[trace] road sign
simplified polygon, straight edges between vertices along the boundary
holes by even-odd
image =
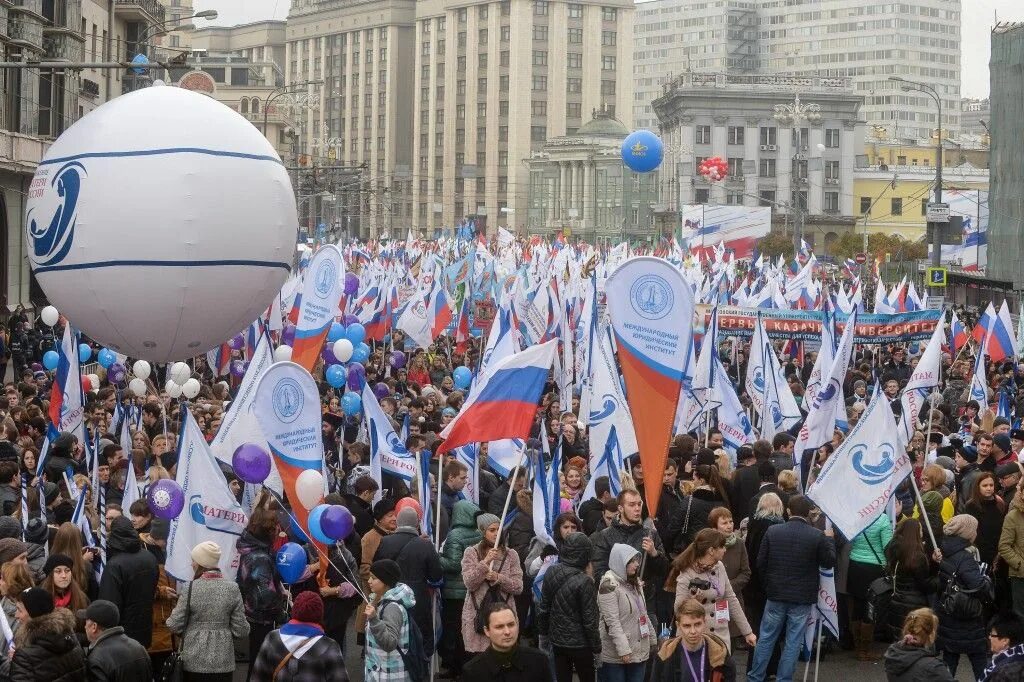
[[[927,270],[927,282],[928,286],[937,287],[943,287],[947,286],[947,269],[944,267],[929,267]]]
[[[857,253],[855,256],[855,262],[858,264],[864,264],[867,259],[867,255],[864,253]]]
[[[950,218],[950,209],[948,204],[944,203],[936,203],[932,202],[927,205],[926,210],[926,218],[927,222],[938,223],[948,223]]]
[[[939,310],[943,309],[945,301],[944,296],[926,296],[924,303],[927,310]]]

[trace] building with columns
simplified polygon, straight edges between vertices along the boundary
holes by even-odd
[[[773,214],[785,222],[801,221],[822,223],[825,236],[842,228],[855,215],[853,170],[864,149],[865,125],[859,114],[863,98],[854,92],[849,78],[836,78],[684,73],[663,87],[663,95],[653,102],[666,152],[659,176],[659,193],[667,213],[674,216],[683,204],[723,204],[773,207]],[[774,118],[775,105],[793,104],[798,96],[802,106],[816,105],[821,116],[787,125]],[[723,182],[709,183],[696,172],[704,158],[718,156],[729,161],[729,175]]]
[[[641,174],[630,171],[621,161],[621,144],[630,131],[606,110],[593,111],[593,118],[572,134],[551,138],[525,162],[529,172],[529,206],[525,219],[517,216],[517,223],[524,223],[528,233],[550,235],[560,232],[581,237],[594,244],[600,239],[644,239],[652,236],[653,207],[657,190],[656,173]]]

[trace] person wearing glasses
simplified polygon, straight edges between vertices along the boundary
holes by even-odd
[[[1024,620],[1012,612],[1003,612],[993,617],[988,623],[988,641],[992,660],[979,679],[985,682],[1007,682],[1024,679]]]

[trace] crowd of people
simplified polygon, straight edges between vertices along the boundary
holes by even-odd
[[[190,409],[209,440],[216,434],[240,379],[216,376],[201,357],[192,364],[203,390],[194,401],[174,401],[162,389],[157,367],[146,399],[132,397],[103,378],[86,396],[86,435],[98,447],[100,492],[92,490],[86,444],[68,432],[57,435],[44,453],[51,375],[37,364],[56,337],[18,310],[4,327],[10,371],[0,398],[0,604],[5,615],[0,680],[159,680],[177,666],[186,680],[227,681],[241,664],[251,680],[347,680],[355,660],[364,680],[426,680],[436,652],[440,679],[668,682],[736,679],[741,667],[751,682],[792,680],[819,591],[819,568],[835,569],[841,637],[826,636],[822,649],[848,648],[862,665],[878,664],[895,681],[954,679],[963,656],[976,680],[1024,680],[1024,489],[1020,462],[1024,432],[992,408],[1003,391],[1015,392],[1024,365],[992,363],[989,401],[967,400],[972,351],[945,357],[943,388],[913,421],[917,427],[908,445],[920,498],[909,480],[898,486],[893,514],[882,514],[856,537],[842,538],[801,490],[844,442],[843,430],[816,450],[796,454],[793,432],[728,449],[718,428],[674,435],[664,470],[649,471],[633,456],[621,481],[591,477],[587,414],[579,414],[578,396],[563,406],[553,379],[545,390],[527,449],[561,449],[560,515],[551,523],[554,547],[535,537],[532,487],[523,468],[502,477],[490,469],[482,443],[475,498],[467,494],[471,471],[455,457],[434,458],[430,475],[438,527],[436,537],[422,534],[421,506],[400,503],[418,494],[416,482],[370,475],[370,446],[360,434],[361,417],[341,410],[341,392],[323,381],[323,367],[313,369],[321,387],[322,435],[331,491],[325,501],[350,509],[355,532],[330,547],[324,564],[311,546],[303,577],[285,585],[274,560],[284,542],[307,543],[292,522],[288,500],[261,494],[237,543],[238,573],[225,576],[218,567],[224,547],[206,541],[191,549],[193,575],[171,577],[164,569],[169,523],[153,515],[144,496],[122,509],[129,466],[143,487],[176,475],[181,411]],[[408,418],[407,449],[414,454],[436,450],[440,434],[467,398],[452,379],[456,367],[477,368],[481,348],[475,339],[462,354],[443,336],[429,348],[411,351],[403,368],[389,368],[381,347],[366,362],[366,381],[389,387],[380,404],[398,433]],[[899,411],[899,394],[915,367],[919,348],[897,345],[857,348],[844,387],[849,425],[856,424],[874,391]],[[719,350],[743,402],[746,346],[727,343]],[[815,356],[783,365],[795,397],[801,397]],[[141,416],[120,426],[131,430],[131,452],[124,452],[113,414],[128,405]],[[85,494],[90,535],[77,523],[72,483]],[[653,518],[645,502],[652,487],[661,496]],[[242,483],[223,465],[230,488],[241,499]],[[391,347],[402,348],[402,333],[395,330]],[[46,454],[40,481],[36,462]]]

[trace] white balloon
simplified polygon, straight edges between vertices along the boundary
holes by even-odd
[[[168,378],[180,386],[183,386],[186,381],[190,378],[192,373],[190,368],[186,362],[176,362],[171,367],[168,373]]]
[[[138,377],[134,377],[129,383],[129,388],[134,395],[140,397],[145,397],[147,390],[147,386],[145,381]]]
[[[145,381],[151,375],[151,366],[146,360],[137,360],[133,366],[133,372],[135,376]]]
[[[169,397],[175,399],[181,396],[182,392],[182,386],[176,383],[172,380],[168,380],[165,386],[165,390]]]
[[[128,356],[164,363],[201,355],[248,326],[269,305],[289,274],[298,230],[296,204],[288,172],[271,143],[242,115],[207,95],[176,87],[150,87],[113,99],[71,126],[52,144],[37,169],[26,210],[33,227],[27,231],[30,266],[48,298],[73,324],[102,345]],[[108,305],[110,281],[118,283],[118,305]]]
[[[201,386],[200,382],[195,377],[188,379],[181,387],[181,393],[188,399],[192,399],[198,396],[200,392]]]
[[[347,339],[343,338],[334,342],[332,350],[336,359],[340,362],[348,362],[352,356],[354,348],[352,343]]]
[[[100,379],[98,375],[94,373],[88,375],[93,393],[100,388]]]
[[[274,352],[274,361],[277,362],[290,361],[292,356],[292,347],[287,345],[281,345],[276,348]]]
[[[320,471],[313,469],[308,469],[301,472],[296,480],[296,494],[300,502],[306,510],[311,510],[323,499],[324,493],[324,484],[323,477]]]
[[[57,324],[59,317],[59,311],[53,306],[45,306],[40,313],[40,317],[44,324],[51,327]]]

